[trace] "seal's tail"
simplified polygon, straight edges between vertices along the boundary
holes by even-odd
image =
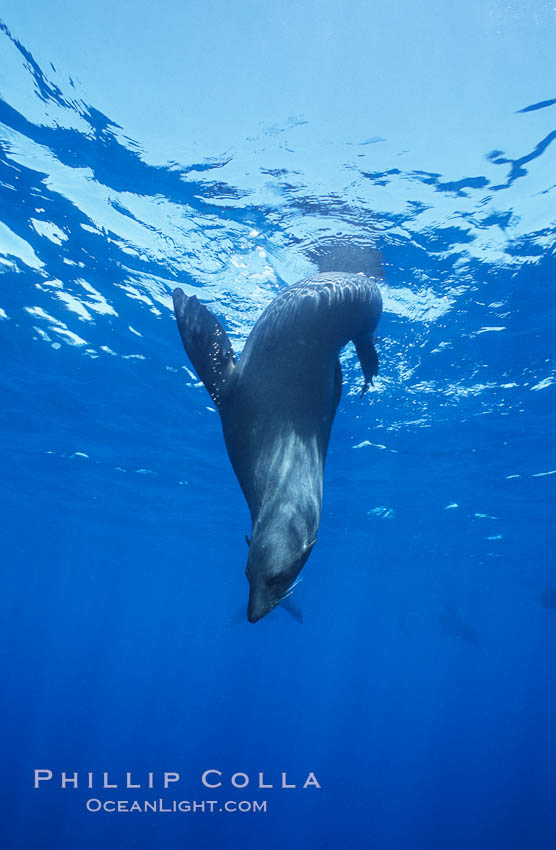
[[[184,347],[199,377],[210,394],[217,407],[221,404],[225,386],[234,370],[234,356],[230,341],[224,329],[214,315],[198,301],[197,296],[187,297],[181,288],[176,288],[173,293],[174,309]]]

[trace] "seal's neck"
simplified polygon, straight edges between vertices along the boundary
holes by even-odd
[[[304,435],[291,431],[281,439],[269,441],[268,450],[260,452],[256,467],[254,479],[254,504],[251,506],[254,528],[258,518],[264,513],[285,513],[307,517],[308,533],[314,535],[318,526],[321,508],[325,456],[316,433]]]

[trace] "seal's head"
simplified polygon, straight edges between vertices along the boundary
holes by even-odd
[[[246,572],[250,587],[247,614],[249,622],[255,623],[276,607],[292,588],[316,541],[316,537],[307,543],[302,541],[296,533],[284,533],[283,527],[279,536],[267,530],[264,533],[255,528],[250,546]]]

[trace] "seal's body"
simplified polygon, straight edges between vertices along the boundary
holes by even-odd
[[[326,273],[309,278],[284,290],[264,311],[253,328],[237,365],[227,335],[217,320],[194,296],[188,299],[180,288],[174,291],[174,307],[183,343],[192,363],[219,410],[228,453],[251,512],[252,530],[246,572],[250,585],[248,619],[254,623],[275,607],[288,592],[315,545],[321,510],[324,467],[332,423],[341,394],[342,376],[338,355],[342,347],[353,340],[364,374],[364,390],[378,372],[378,359],[371,339],[381,314],[382,302],[376,281],[360,274]]]

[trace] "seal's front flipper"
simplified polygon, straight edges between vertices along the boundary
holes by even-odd
[[[173,293],[174,309],[184,347],[199,377],[210,394],[217,407],[221,404],[227,383],[231,376],[234,368],[234,356],[230,341],[224,329],[214,315],[198,301],[196,296],[189,297],[178,287]]]
[[[287,613],[295,619],[298,623],[303,624],[303,615],[300,607],[289,597],[286,597],[281,600],[280,605]]]
[[[361,396],[365,393],[369,383],[373,386],[373,377],[378,376],[378,356],[374,346],[372,336],[359,337],[354,340],[357,355],[363,371],[364,379],[364,384]]]

